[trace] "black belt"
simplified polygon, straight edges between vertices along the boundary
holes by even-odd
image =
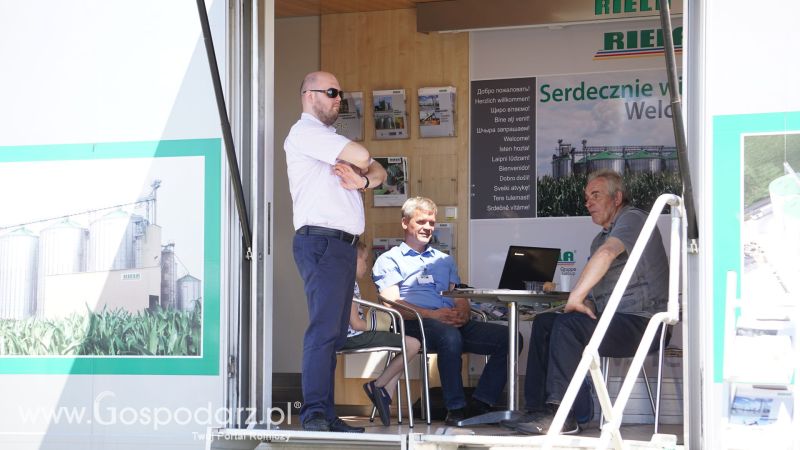
[[[359,239],[359,235],[354,235],[340,230],[310,225],[306,225],[298,229],[296,233],[302,235],[328,236],[337,238],[347,243],[352,246],[355,246]]]

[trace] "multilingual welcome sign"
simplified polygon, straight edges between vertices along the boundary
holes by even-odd
[[[472,150],[471,155],[471,215],[472,219],[497,218],[513,218],[535,217],[535,119],[534,97],[536,82],[535,78],[509,79],[477,81],[472,82],[471,131]]]

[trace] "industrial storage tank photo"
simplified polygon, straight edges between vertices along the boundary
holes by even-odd
[[[188,274],[177,280],[177,309],[185,311],[193,311],[202,298],[201,281],[195,277]]]
[[[109,213],[91,223],[89,227],[88,264],[88,271],[97,271],[120,270],[135,268],[137,260],[141,260],[141,256],[137,257],[137,249],[141,254],[141,248],[136,241],[143,238],[143,227],[141,223],[146,221],[143,217],[130,214],[120,209]]]
[[[40,276],[48,275],[85,272],[88,240],[88,229],[68,219],[64,220],[47,227],[40,232],[39,260],[40,266]]]
[[[23,227],[0,235],[0,319],[11,319],[20,320],[32,316],[36,310],[37,275],[39,238],[29,230]]]
[[[577,158],[573,165],[573,173],[576,175],[583,175],[587,173],[587,167],[588,165],[586,156],[579,158]]]
[[[568,143],[564,143],[562,139],[559,139],[556,154],[552,156],[552,173],[554,178],[563,178],[572,176],[573,172],[573,158],[574,148]]]
[[[169,310],[176,309],[176,289],[177,267],[175,252],[174,247],[174,243],[170,243],[162,247],[161,256],[161,273],[160,304],[162,309]]]
[[[679,168],[677,156],[677,151],[671,151],[673,152],[664,153],[662,158],[664,163],[664,170],[668,172],[675,173],[679,173]]]
[[[586,158],[588,162],[588,172],[590,173],[600,169],[611,169],[621,174],[625,174],[625,160],[621,156],[605,151],[592,155],[591,155]]]
[[[87,261],[88,229],[67,218],[61,221],[47,227],[40,232],[38,258],[39,265],[38,272],[38,279],[36,315],[40,316],[44,314],[45,302],[45,276],[78,273],[86,271]]]
[[[657,153],[653,153],[642,150],[637,152],[628,154],[625,157],[629,171],[632,173],[642,174],[640,173],[660,173],[662,170],[662,157]]]
[[[553,156],[552,166],[553,178],[563,178],[567,177],[572,176],[572,172],[573,164],[571,156],[568,155],[559,157]]]

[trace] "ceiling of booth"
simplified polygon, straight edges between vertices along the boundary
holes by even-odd
[[[605,12],[601,12],[601,4],[585,0],[534,1],[528,0],[310,0],[275,0],[275,16],[278,18],[405,9],[415,9],[417,16],[417,31],[423,32],[442,31],[457,31],[509,27],[550,25],[611,20],[626,20],[638,18],[658,18],[660,12],[653,7],[654,3],[642,0],[638,3],[625,1],[623,11],[619,11],[621,3],[615,0],[613,9],[610,2],[605,2]],[[671,9],[673,16],[682,14],[684,0],[671,0]]]
[[[423,3],[439,1],[442,0],[275,0],[275,14],[276,18],[280,18],[302,16],[310,16],[328,14],[346,13],[415,8],[417,3]]]

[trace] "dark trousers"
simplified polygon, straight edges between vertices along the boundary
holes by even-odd
[[[303,422],[314,412],[323,412],[329,421],[336,417],[334,410],[334,380],[336,364],[336,351],[342,347],[345,343],[355,280],[356,252],[355,247],[334,237],[295,235],[293,243],[294,258],[304,284],[309,316],[309,324],[304,336],[302,366],[302,378],[303,404],[299,413]]]
[[[525,383],[525,401],[527,410],[542,410],[546,403],[560,404],[562,399],[582,357],[584,348],[588,343],[597,325],[597,321],[582,313],[547,313],[536,315],[532,327]],[[599,349],[600,356],[617,357],[631,357],[635,354],[650,318],[627,314],[617,313],[612,319]],[[584,383],[578,395],[590,395],[587,387]],[[654,345],[659,341],[654,338]]]
[[[481,376],[472,397],[490,405],[495,404],[502,392],[507,380],[508,352],[508,327],[501,325],[471,320],[459,328],[445,324],[435,319],[423,319],[427,350],[436,353],[445,406],[449,410],[466,407],[466,403],[461,374],[463,352],[490,356]],[[422,341],[418,320],[405,320],[406,334]]]

